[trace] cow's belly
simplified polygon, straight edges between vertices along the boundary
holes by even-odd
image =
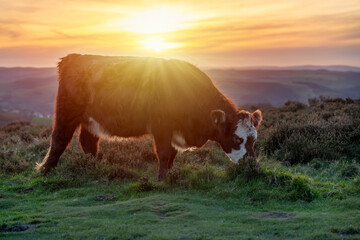
[[[144,127],[142,123],[127,124],[129,125],[122,124],[114,118],[115,119],[106,119],[102,121],[97,121],[92,117],[88,117],[87,121],[83,123],[83,126],[87,128],[93,135],[98,136],[104,139],[112,139],[116,137],[136,137],[144,135],[148,133],[146,130],[146,124]]]
[[[102,126],[96,121],[91,117],[89,117],[87,127],[88,131],[92,133],[93,135],[98,136],[104,138],[109,138],[113,137],[113,135],[105,130],[103,126]]]
[[[187,143],[186,142],[185,138],[181,132],[179,131],[174,131],[172,137],[171,144],[176,150],[181,151],[182,151],[188,148],[189,147]]]

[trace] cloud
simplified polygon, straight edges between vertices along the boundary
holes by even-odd
[[[293,62],[297,61],[289,52],[297,52],[297,48],[303,50],[315,59],[323,55],[324,61],[329,61],[328,56],[323,49],[332,52],[338,62],[343,61],[355,62],[356,56],[346,53],[351,46],[357,53],[357,47],[360,43],[360,6],[357,0],[349,0],[345,1],[329,0],[325,2],[304,0],[284,1],[276,0],[272,1],[260,0],[233,1],[229,0],[217,1],[207,1],[203,0],[195,1],[186,0],[166,1],[85,0],[73,1],[68,0],[58,1],[1,0],[0,5],[2,12],[0,19],[0,43],[2,53],[0,61],[18,58],[20,62],[27,62],[31,54],[36,54],[36,59],[54,57],[71,51],[110,54],[127,54],[132,55],[151,54],[142,50],[140,42],[151,35],[131,33],[124,26],[124,20],[133,14],[159,6],[171,6],[185,15],[183,27],[176,31],[172,32],[161,33],[160,37],[171,43],[177,43],[181,47],[167,50],[162,56],[178,56],[182,57],[191,56],[199,63],[214,62],[223,54],[223,59],[235,59],[234,64],[242,64],[233,54],[239,54],[239,60],[245,52],[249,51],[247,61],[258,62],[259,48],[267,56],[273,55],[279,62],[283,61],[282,54],[284,50]],[[263,57],[270,63],[277,61],[268,57]],[[341,48],[347,49],[341,58]],[[300,52],[298,54],[305,58],[304,53]],[[315,56],[311,51],[320,53]],[[357,61],[360,66],[360,56]],[[205,59],[214,59],[209,62]],[[47,61],[39,61],[43,64]]]

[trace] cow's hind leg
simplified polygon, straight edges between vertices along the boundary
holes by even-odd
[[[166,175],[168,171],[169,167],[168,166],[170,157],[173,155],[173,148],[171,145],[171,138],[172,134],[170,133],[164,133],[160,134],[154,134],[155,144],[155,150],[158,160],[158,180],[162,180]]]
[[[82,148],[85,154],[89,153],[93,156],[96,157],[98,150],[98,146],[100,138],[99,137],[94,135],[85,128],[86,127],[81,126],[81,132],[80,130],[79,140]]]
[[[177,150],[173,147],[171,145],[171,151],[170,156],[168,160],[168,169],[171,169],[173,165],[174,159],[177,153]]]
[[[76,117],[70,120],[61,119],[57,118],[55,122],[55,125],[52,132],[50,147],[46,155],[41,163],[37,163],[36,169],[46,174],[48,172],[54,167],[56,166],[58,162],[60,157],[65,150],[72,139],[74,133],[80,122]]]

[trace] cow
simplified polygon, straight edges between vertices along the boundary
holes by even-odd
[[[70,54],[63,58],[58,64],[58,76],[59,84],[56,99],[54,121],[51,138],[51,142],[48,152],[41,163],[37,163],[37,169],[45,174],[57,165],[60,157],[72,139],[76,129],[80,128],[79,140],[84,153],[89,153],[95,157],[98,152],[100,138],[115,137],[138,137],[149,134],[153,135],[155,152],[158,160],[158,179],[162,180],[172,166],[177,150],[192,147],[202,147],[208,140],[217,141],[230,159],[236,163],[241,159],[247,156],[255,157],[254,144],[257,138],[257,131],[262,120],[262,114],[260,110],[250,113],[239,109],[215,87],[211,79],[203,72],[193,65],[181,60],[145,57],[109,56]]]

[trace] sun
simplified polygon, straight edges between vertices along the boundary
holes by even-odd
[[[167,7],[159,7],[157,8],[149,9],[139,13],[133,15],[126,19],[124,23],[127,30],[132,32],[144,34],[153,34],[171,32],[178,30],[186,26],[186,15],[182,14],[181,10],[175,8]]]
[[[182,45],[178,43],[175,43],[167,42],[160,36],[151,36],[153,37],[149,37],[142,41],[140,41],[141,44],[143,49],[156,51],[159,52],[167,49],[176,48]]]
[[[176,38],[178,30],[185,28],[189,26],[189,20],[187,15],[182,12],[181,8],[178,8],[162,6],[145,10],[141,12],[136,13],[123,20],[121,24],[126,31],[134,33],[138,36],[140,46],[142,49],[154,51],[158,52],[163,51],[169,49],[176,48],[185,45],[181,43],[169,42],[165,39],[169,39],[170,32],[172,37],[172,38]]]

